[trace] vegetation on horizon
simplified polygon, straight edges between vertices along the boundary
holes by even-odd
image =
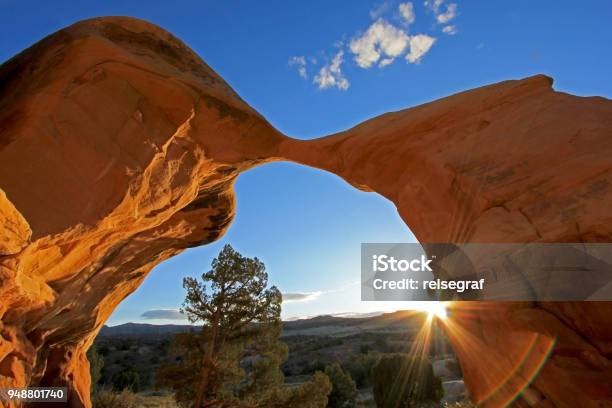
[[[269,287],[264,265],[258,259],[244,257],[227,245],[213,262],[211,270],[202,275],[202,280],[186,278],[183,285],[187,291],[183,309],[191,321],[199,326],[185,326],[181,331],[153,336],[139,332],[99,338],[88,353],[92,377],[92,399],[95,408],[117,407],[122,408],[202,407],[234,408],[350,408],[383,407],[402,408],[444,406],[439,403],[442,393],[441,380],[434,375],[430,357],[437,355],[438,367],[444,367],[448,379],[460,379],[461,374],[454,359],[443,358],[446,348],[440,341],[417,359],[409,354],[420,326],[414,324],[418,318],[399,315],[376,318],[361,321],[331,322],[327,319],[286,323],[284,333],[280,315],[282,296],[274,286]],[[346,330],[354,325],[356,330]]]

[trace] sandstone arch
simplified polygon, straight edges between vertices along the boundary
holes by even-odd
[[[66,384],[72,391],[70,407],[90,406],[88,366],[84,353],[115,306],[137,287],[154,265],[186,248],[217,240],[231,222],[234,210],[233,182],[240,172],[270,161],[287,160],[332,171],[360,189],[376,191],[393,202],[420,242],[610,242],[612,238],[612,172],[612,102],[603,98],[581,98],[553,91],[551,78],[540,76],[488,86],[406,110],[382,115],[344,132],[313,141],[296,141],[279,133],[185,45],[162,29],[137,19],[115,17],[86,20],[51,35],[0,67],[0,308],[0,386]],[[609,303],[516,303],[481,306],[462,303],[452,317],[456,332],[449,333],[460,359],[468,388],[483,406],[498,406],[511,400],[521,388],[529,387],[515,404],[547,407],[606,406],[612,402],[612,308]]]

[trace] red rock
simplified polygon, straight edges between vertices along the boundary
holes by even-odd
[[[0,227],[0,256],[17,253],[27,245],[28,245],[31,234],[31,231],[27,222],[8,199],[2,190],[0,190],[0,219],[4,220]]]
[[[66,385],[72,390],[70,407],[90,406],[88,367],[85,353],[103,324],[121,300],[134,291],[155,265],[187,248],[211,242],[222,236],[234,216],[233,182],[239,173],[269,161],[288,160],[331,171],[358,188],[379,193],[395,203],[402,217],[421,242],[610,242],[612,237],[612,172],[612,102],[601,97],[583,98],[552,91],[552,79],[542,76],[500,83],[455,95],[427,104],[375,118],[345,132],[312,141],[297,141],[280,134],[183,43],[158,27],[136,19],[113,17],[83,21],[51,35],[0,67],[0,263],[1,293],[0,386]],[[612,316],[610,303],[565,303],[463,303],[454,305],[450,319],[445,324],[464,371],[466,387],[483,406],[500,406],[523,392],[516,406],[600,407],[612,404]]]

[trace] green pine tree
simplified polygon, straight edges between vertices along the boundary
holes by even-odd
[[[321,374],[315,375],[311,381],[299,387],[283,388],[284,379],[280,366],[287,358],[287,346],[279,340],[282,328],[280,317],[282,297],[280,291],[274,286],[268,288],[268,277],[263,263],[256,258],[244,257],[227,244],[213,261],[211,270],[202,275],[202,281],[192,278],[185,278],[183,284],[187,292],[182,311],[192,323],[203,323],[202,331],[176,335],[172,348],[178,359],[177,363],[161,365],[157,378],[158,386],[174,389],[177,401],[183,406],[199,408],[210,407],[322,408],[326,405],[331,386],[327,377]]]
[[[357,391],[356,385],[349,373],[343,370],[339,364],[336,363],[326,367],[325,372],[332,384],[332,390],[328,398],[328,407],[333,408],[354,408],[356,403]]]

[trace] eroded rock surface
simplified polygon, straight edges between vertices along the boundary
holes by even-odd
[[[101,18],[78,23],[44,39],[0,67],[0,386],[68,385],[71,407],[89,406],[89,374],[85,352],[117,304],[138,287],[153,266],[185,249],[215,241],[227,230],[234,213],[233,182],[240,172],[273,160],[287,160],[329,170],[360,189],[377,192],[391,200],[421,242],[610,242],[612,238],[612,102],[602,98],[581,98],[552,91],[552,80],[543,76],[495,84],[410,109],[382,115],[345,132],[312,141],[296,141],[279,133],[233,92],[229,86],[186,46],[161,28],[131,18]],[[455,306],[446,327],[464,372],[466,387],[483,406],[500,406],[512,400],[517,406],[600,407],[612,404],[612,307],[610,303],[484,304],[461,303]]]

